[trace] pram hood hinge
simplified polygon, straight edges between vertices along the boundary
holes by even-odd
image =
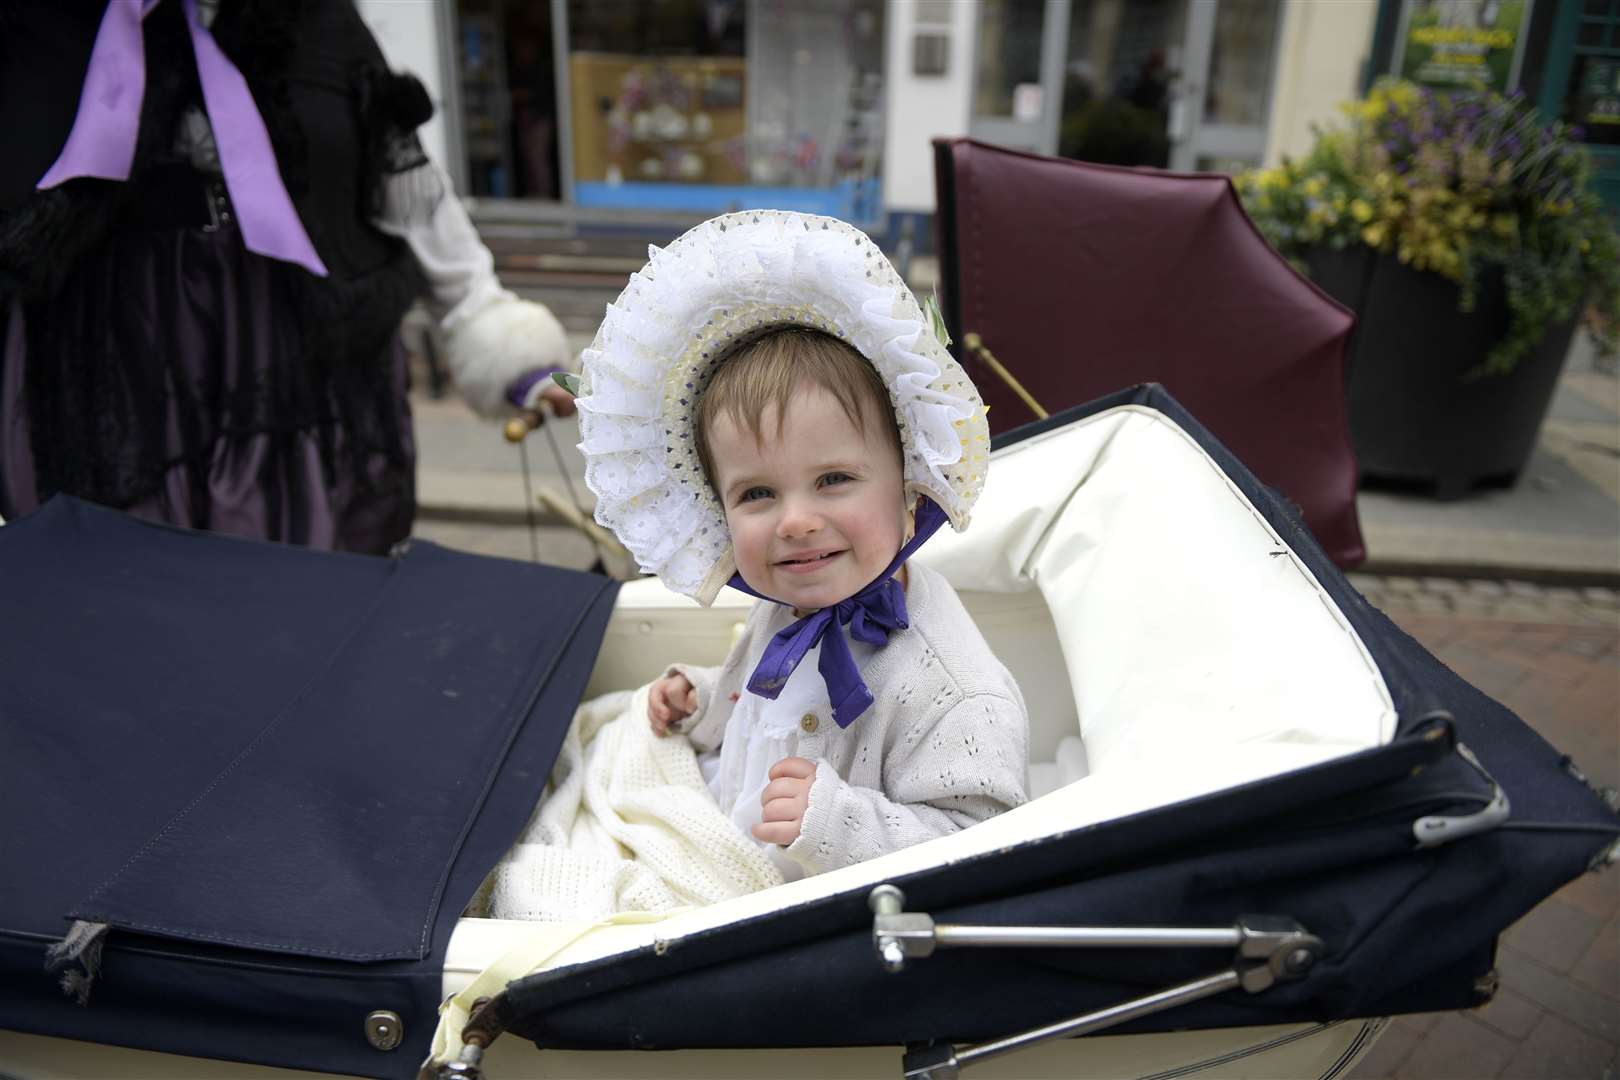
[[[981,1044],[959,1047],[943,1042],[909,1050],[903,1061],[906,1080],[954,1080],[967,1065],[1051,1039],[1087,1034],[1231,990],[1259,993],[1282,981],[1304,977],[1322,953],[1323,943],[1293,920],[1275,916],[1244,916],[1230,926],[1191,928],[1165,927],[987,926],[938,924],[926,913],[905,913],[903,892],[887,883],[868,894],[874,915],[873,942],[880,961],[888,972],[902,971],[909,961],[930,956],[936,949],[951,947],[1183,948],[1227,947],[1236,950],[1229,968],[1113,1006]]]
[[[1465,744],[1458,742],[1455,747],[1456,753],[1469,764],[1489,786],[1491,794],[1485,805],[1476,812],[1462,815],[1428,815],[1418,818],[1413,824],[1413,834],[1420,848],[1430,848],[1449,843],[1498,828],[1509,819],[1511,807],[1505,791],[1483,766],[1477,757]]]

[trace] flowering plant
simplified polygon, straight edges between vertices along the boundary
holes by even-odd
[[[1561,121],[1545,125],[1524,98],[1481,91],[1439,94],[1405,81],[1380,82],[1365,100],[1344,105],[1349,125],[1318,131],[1314,146],[1303,158],[1236,177],[1237,189],[1256,225],[1278,250],[1298,264],[1311,247],[1343,248],[1360,243],[1418,270],[1434,271],[1460,285],[1462,311],[1473,310],[1482,276],[1499,270],[1505,283],[1510,325],[1483,364],[1483,372],[1505,373],[1541,340],[1547,330],[1590,301],[1593,327],[1605,351],[1613,351],[1620,308],[1620,243],[1612,220],[1590,185],[1592,161]]]

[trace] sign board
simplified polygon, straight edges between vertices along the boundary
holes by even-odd
[[[1516,87],[1529,29],[1531,0],[1404,0],[1394,56],[1395,71],[1399,76],[1436,90],[1490,89],[1506,94]]]
[[[1574,122],[1586,128],[1587,142],[1611,143],[1620,141],[1620,58],[1584,57],[1579,79],[1579,85]]]

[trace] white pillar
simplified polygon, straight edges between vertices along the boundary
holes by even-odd
[[[886,211],[931,212],[935,209],[932,138],[967,135],[971,116],[975,41],[980,10],[977,0],[891,0],[886,9],[886,107],[883,162],[883,198]],[[920,76],[913,73],[913,40],[917,33],[943,33],[950,38],[945,74]]]
[[[1376,0],[1284,0],[1277,67],[1272,88],[1270,115],[1264,163],[1274,167],[1283,156],[1299,157],[1312,146],[1312,125],[1330,125],[1342,116],[1337,105],[1358,96],[1363,69],[1369,54],[1378,5]]]
[[[418,131],[425,150],[436,162],[449,166],[443,112],[446,107],[444,89],[447,75],[443,67],[435,0],[357,0],[357,8],[378,42],[391,68],[415,75],[424,84],[435,105],[435,116]]]

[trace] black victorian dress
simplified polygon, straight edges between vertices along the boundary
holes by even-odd
[[[144,20],[147,84],[134,166],[128,183],[78,178],[49,191],[33,190],[69,135],[104,0],[24,0],[0,14],[0,103],[10,151],[0,163],[0,516],[15,518],[60,491],[173,524],[320,547],[382,553],[409,534],[414,513],[414,450],[398,321],[424,284],[406,245],[372,227],[386,184],[426,164],[413,132],[432,110],[416,80],[392,74],[350,0],[224,0],[211,29],[246,78],[271,135],[280,172],[329,277],[245,250],[218,170],[197,163],[199,83],[179,0],[162,3]]]

